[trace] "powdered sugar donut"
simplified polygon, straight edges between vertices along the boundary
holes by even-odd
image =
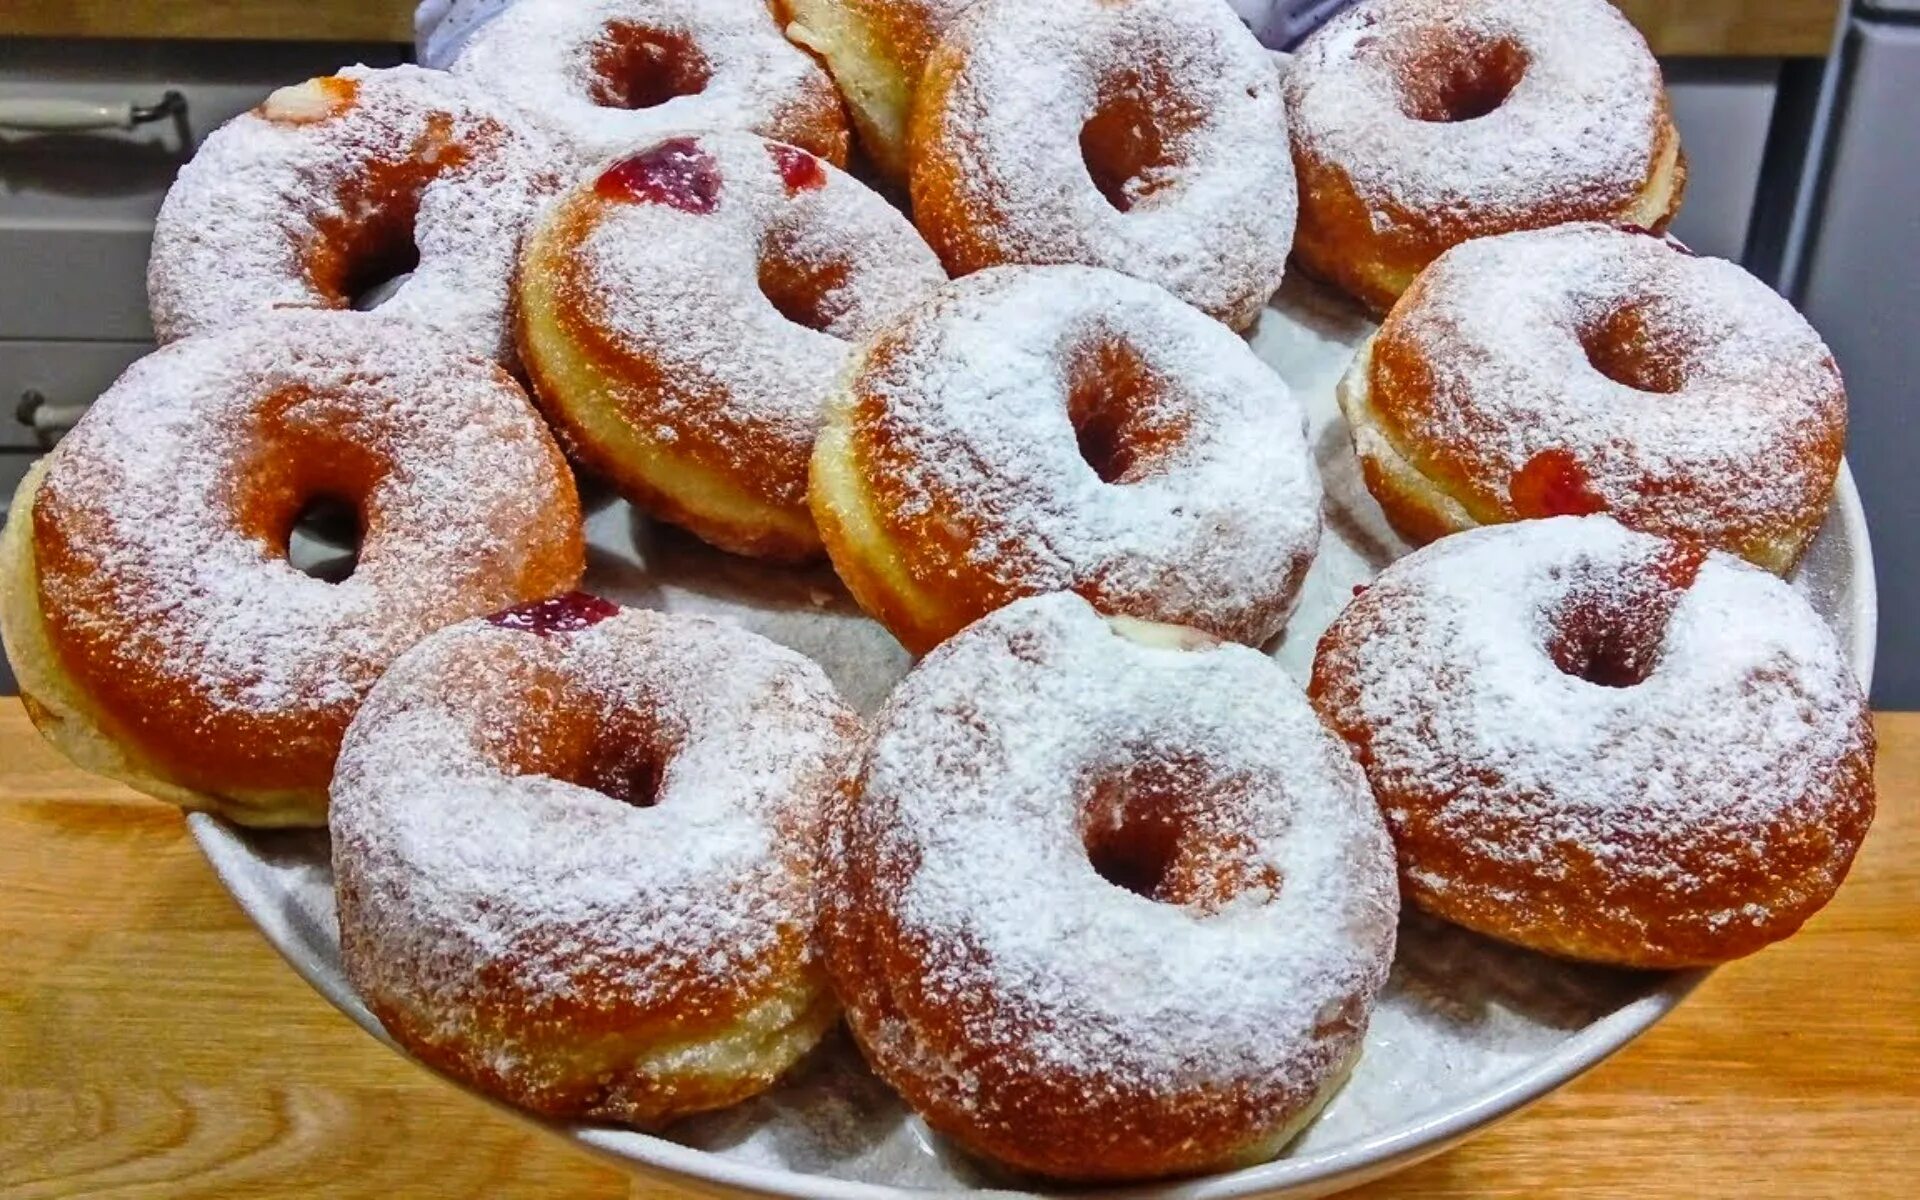
[[[1425,909],[1479,931],[1556,954],[1638,967],[1675,967],[1728,961],[1791,934],[1838,889],[1873,817],[1873,735],[1865,700],[1831,631],[1786,583],[1730,557],[1640,534],[1600,516],[1527,522],[1455,535],[1390,566],[1323,637],[1311,689],[1320,712],[1356,749],[1396,838],[1406,895]]]
[[[907,125],[927,59],[948,22],[976,0],[781,0],[788,13],[787,37],[817,54],[830,70],[845,99],[868,158],[888,180],[904,184],[908,175]]]
[[[376,687],[348,733],[334,786],[331,822],[343,965],[355,988],[398,1043],[431,1065],[498,1097],[548,1116],[613,1120],[645,1126],[739,1101],[767,1087],[836,1021],[837,1008],[815,954],[812,882],[820,808],[850,768],[860,726],[816,666],[796,654],[727,623],[629,610],[576,594],[441,631],[402,657]]]
[[[827,73],[783,36],[766,0],[522,0],[474,34],[451,69],[522,109],[568,145],[582,162],[595,162],[676,133],[701,130],[748,130],[801,147],[842,166],[851,139],[841,101]]]
[[[1235,335],[1157,288],[1109,271],[1067,266],[995,268],[958,281],[866,343],[831,405],[814,455],[810,501],[834,565],[859,602],[910,649],[922,653],[968,623],[1024,595],[1071,589],[1106,611],[1190,626],[1256,645],[1278,633],[1318,546],[1320,485],[1304,437],[1304,411],[1285,386]]]
[[[822,407],[852,352],[850,344],[946,281],[938,262],[904,217],[857,181],[802,150],[738,133],[677,137],[618,160],[553,206],[530,240],[520,284],[520,348],[537,394],[571,452],[643,508],[731,551],[785,560],[818,556],[821,546],[805,498],[807,468]]]
[[[1606,511],[1633,527],[1704,542],[1784,574],[1797,563],[1827,514],[1846,441],[1847,397],[1838,371],[1824,342],[1786,301],[1733,263],[1698,257],[1661,238],[1594,225],[1572,225],[1473,241],[1447,252],[1417,280],[1359,355],[1338,390],[1368,485],[1398,530],[1418,542],[1479,524]]]
[[[411,276],[379,306],[382,317],[401,317],[452,336],[470,351],[506,360],[511,351],[507,315],[511,279],[524,225],[542,198],[558,189],[560,158],[510,110],[443,73],[405,66],[379,70],[357,67],[281,91],[213,133],[179,175],[157,218],[148,281],[153,322],[162,342],[217,328],[266,311],[289,308],[347,309],[366,288],[411,270]]]
[[[1280,283],[1293,233],[1296,200],[1291,162],[1280,137],[1284,116],[1273,61],[1227,6],[1215,0],[981,0],[948,25],[921,81],[911,129],[911,187],[916,222],[955,275],[1005,263],[1073,263],[1113,268],[1156,283],[1235,328],[1249,326]]]
[[[169,801],[253,825],[320,824],[338,743],[362,697],[393,658],[431,630],[509,604],[574,587],[584,568],[578,499],[563,459],[525,395],[496,364],[461,354],[452,342],[405,322],[368,315],[306,312],[180,341],[134,364],[23,483],[15,498],[0,555],[0,626],[30,714],[47,738],[79,764]],[[287,562],[288,533],[304,507],[322,496],[354,507],[362,532],[357,568],[340,583],[307,576]]]
[[[1303,267],[1384,311],[1429,261],[1468,239],[1574,221],[1603,221],[1663,230],[1679,209],[1686,169],[1658,65],[1639,33],[1608,0],[1364,0],[1337,16],[1302,46],[1285,74],[1285,95],[1300,192],[1299,230],[1293,251]]]
[[[1081,599],[1057,595],[1025,600],[989,616],[927,657],[880,712],[859,782],[831,812],[823,864],[822,927],[831,970],[868,1061],[934,1128],[974,1151],[1057,1179],[1112,1181],[1243,1166],[1273,1156],[1324,1103],[1352,1067],[1393,953],[1398,906],[1389,840],[1359,770],[1280,669],[1258,652],[1171,627],[1103,620]]]

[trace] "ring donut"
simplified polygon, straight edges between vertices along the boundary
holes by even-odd
[[[573,150],[580,163],[591,164],[676,133],[706,130],[750,131],[809,150],[837,165],[845,165],[851,138],[841,101],[827,72],[785,38],[766,0],[519,0],[473,34],[450,69],[518,107]]]
[[[348,314],[303,312],[174,343],[135,363],[19,487],[0,549],[0,627],[29,712],[45,736],[79,765],[171,802],[257,826],[320,824],[339,741],[362,698],[391,661],[429,631],[503,606],[575,587],[585,564],[574,481],[535,409],[504,371],[409,323]],[[339,583],[308,576],[287,561],[288,534],[303,508],[323,497],[353,506],[361,529],[357,567]]]
[[[1465,240],[1572,221],[1599,221],[1663,231],[1680,206],[1687,174],[1660,69],[1641,35],[1608,0],[1360,0],[1307,40],[1286,70],[1284,88],[1300,197],[1294,255],[1310,273],[1331,281],[1380,312],[1386,310],[1426,264]]]
[[[850,769],[860,724],[812,662],[721,621],[634,611],[576,594],[442,630],[401,657],[376,687],[348,733],[334,784],[331,822],[343,965],[354,987],[397,1042],[423,1061],[483,1091],[549,1117],[612,1120],[644,1127],[737,1102],[766,1088],[833,1025],[838,1011],[813,945],[812,877],[820,808]]]
[[[1284,625],[1318,545],[1320,485],[1305,438],[1303,410],[1284,384],[1237,336],[1160,289],[1111,271],[1063,266],[994,268],[958,281],[866,343],[830,406],[813,458],[810,501],[833,564],[860,604],[914,652],[924,652],[972,621],[1022,596],[1071,589],[1112,613],[1196,627],[1231,640],[1261,645]]]
[[[1283,138],[1284,114],[1272,58],[1220,0],[981,0],[950,23],[930,59],[915,102],[911,128],[911,191],[916,222],[955,276],[1000,264],[1079,264],[1112,268],[1158,284],[1237,330],[1250,326],[1281,282],[1296,216],[1293,170]]]
[[[512,355],[508,311],[511,281],[525,223],[543,198],[559,188],[562,159],[510,109],[443,72],[405,66],[379,70],[357,67],[274,92],[264,103],[216,130],[181,171],[157,218],[147,280],[155,333],[162,342],[224,327],[267,311],[292,308],[346,309],[383,281],[411,273],[378,307],[382,317],[401,317],[454,337],[469,351],[508,361]]]
[[[1874,815],[1873,734],[1865,699],[1831,630],[1788,584],[1732,557],[1630,531],[1605,516],[1524,522],[1452,536],[1389,566],[1322,637],[1310,689],[1320,713],[1355,749],[1394,834],[1406,897],[1425,910],[1488,935],[1561,956],[1642,968],[1698,967],[1746,955],[1795,932],[1839,887]]]
[[[1733,263],[1695,256],[1668,240],[1596,225],[1570,225],[1476,240],[1447,252],[1420,276],[1364,347],[1337,390],[1368,485],[1395,527],[1417,543],[1481,524],[1606,511],[1634,528],[1700,541],[1784,574],[1798,562],[1827,514],[1846,442],[1848,402],[1828,347],[1787,301]]]
[[[678,136],[616,161],[552,206],[531,237],[519,284],[520,350],[535,392],[570,452],[644,509],[737,553],[787,560],[817,557],[822,547],[805,499],[808,463],[823,407],[852,351],[850,344],[944,283],[939,263],[905,218],[857,181],[802,150],[738,133]]]
[[[973,1151],[1045,1177],[1109,1183],[1242,1166],[1272,1158],[1318,1110],[1352,1068],[1393,954],[1398,906],[1390,842],[1358,768],[1277,666],[1257,652],[1184,629],[1102,618],[1080,598],[1058,594],[1025,600],[985,618],[926,659],[882,709],[858,782],[831,811],[823,860],[822,925],[830,968],[868,1061],[933,1128]]]

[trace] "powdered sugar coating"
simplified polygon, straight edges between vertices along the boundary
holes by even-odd
[[[1315,665],[1313,696],[1330,723],[1354,743],[1396,836],[1408,895],[1439,914],[1534,947],[1635,965],[1674,966],[1732,958],[1792,932],[1837,889],[1872,815],[1872,733],[1861,691],[1828,625],[1783,581],[1726,555],[1708,554],[1690,580],[1670,572],[1680,548],[1600,516],[1524,522],[1453,535],[1390,566],[1329,630]],[[1552,647],[1563,639],[1633,644],[1646,678],[1627,686],[1604,686],[1557,667]]]
[[[386,665],[423,635],[445,624],[574,585],[583,567],[577,498],[557,449],[524,394],[495,364],[465,355],[450,341],[400,320],[363,314],[289,313],[171,344],[133,365],[59,445],[34,506],[42,607],[68,665],[114,719],[166,759],[182,759],[188,785],[223,790],[190,772],[197,765],[241,789],[313,788],[321,790],[348,718]],[[364,528],[357,569],[338,583],[307,576],[286,561],[286,530],[315,494],[341,496],[358,508]]]
[[[590,1114],[628,1120],[662,1116],[650,1088],[732,1065],[728,1032],[741,1024],[804,1024],[807,1034],[771,1072],[800,1054],[832,1018],[813,948],[812,874],[820,807],[850,765],[860,725],[813,663],[728,623],[631,610],[582,630],[540,636],[475,621],[440,632],[400,659],[370,697],[342,750],[331,815],[344,961],[357,989],[396,1034],[493,1090],[536,1107],[581,1088]],[[599,760],[650,765],[659,783],[643,808],[546,772],[570,767],[579,748]],[[589,1064],[585,1081],[563,1077]]]
[[[214,132],[180,173],[157,218],[148,282],[153,321],[162,342],[210,330],[277,308],[345,308],[354,297],[338,293],[341,256],[352,259],[357,229],[418,202],[411,228],[419,265],[379,308],[383,318],[399,317],[455,337],[467,350],[508,361],[512,355],[507,319],[511,279],[524,227],[541,200],[560,186],[560,160],[551,146],[509,109],[447,74],[408,66],[380,69],[352,65],[333,77],[282,92]]]
[[[1305,156],[1336,165],[1379,226],[1449,219],[1468,221],[1478,233],[1525,226],[1530,213],[1572,207],[1591,217],[1624,210],[1644,185],[1667,107],[1660,69],[1640,35],[1608,0],[1363,0],[1336,16],[1299,48],[1286,73],[1284,86],[1292,136]],[[1495,110],[1469,120],[1423,120],[1409,113],[1409,78],[1422,85],[1503,43],[1518,48],[1525,69]]]
[[[1443,254],[1404,297],[1342,383],[1341,394],[1362,458],[1401,456],[1437,480],[1480,522],[1559,514],[1528,506],[1516,492],[1518,476],[1542,453],[1568,454],[1600,506],[1634,527],[1697,539],[1785,570],[1817,530],[1830,501],[1846,439],[1847,397],[1833,358],[1818,334],[1789,303],[1734,263],[1691,255],[1658,238],[1586,223],[1475,240]],[[1604,374],[1593,363],[1616,346],[1672,378],[1672,392],[1645,391]],[[1772,562],[1762,547],[1785,545]]]
[[[450,69],[524,111],[569,147],[582,165],[630,150],[672,133],[702,130],[749,130],[810,149],[840,163],[845,161],[849,135],[837,92],[825,71],[784,37],[765,0],[521,0],[474,35]],[[682,69],[698,87],[646,107],[630,107],[617,93],[623,88],[656,80]],[[619,48],[623,40],[636,43],[630,52]],[[608,69],[633,78],[608,78]]]
[[[1274,1152],[1273,1139],[1350,1066],[1392,955],[1397,901],[1386,834],[1356,766],[1282,673],[1254,650],[1223,643],[1200,649],[1155,645],[1112,627],[1077,597],[1056,595],[1025,600],[989,616],[927,657],[879,714],[858,791],[830,820],[825,867],[830,962],[869,1060],[934,1126],[973,1148],[1032,1169],[1082,1179],[1193,1170]],[[1175,819],[1179,848],[1170,871],[1197,875],[1205,902],[1160,902],[1115,886],[1097,873],[1087,850],[1103,787],[1158,772],[1170,791],[1141,794],[1131,820]]]
[[[669,165],[711,178],[716,199],[688,206],[602,195],[591,178],[553,208],[533,242],[521,285],[529,331],[525,351],[538,390],[577,455],[646,500],[660,483],[639,467],[640,456],[620,449],[614,437],[719,473],[758,502],[797,514],[809,552],[820,551],[805,506],[807,465],[825,404],[860,339],[935,291],[946,279],[938,261],[902,215],[855,179],[804,152],[744,133],[708,133],[661,143],[686,161]],[[754,549],[727,541],[730,530],[684,515],[679,495],[649,506],[736,550]]]
[[[1106,270],[1064,266],[993,268],[955,282],[869,343],[829,421],[842,430],[870,512],[917,589],[984,604],[959,624],[1022,595],[1077,590],[1107,611],[1199,627],[1217,635],[1258,645],[1279,632],[1319,542],[1321,488],[1306,445],[1304,409],[1282,381],[1233,334],[1156,287]],[[1071,408],[1084,400],[1113,431],[1128,461],[1125,474],[1107,483],[1082,454]],[[816,487],[815,508],[831,500]]]
[[[1296,197],[1278,80],[1270,57],[1228,7],[1213,0],[984,0],[953,20],[930,60],[913,121],[913,193],[917,221],[956,274],[999,263],[1077,263],[1112,268],[1152,281],[1236,328],[1248,325],[1280,284],[1294,228]],[[1122,113],[1133,134],[1159,146],[1122,186],[1127,208],[1121,212],[1095,185],[1082,144],[1083,131],[1102,112]]]

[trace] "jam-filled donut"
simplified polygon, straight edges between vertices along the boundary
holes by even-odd
[[[975,0],[783,0],[789,19],[787,37],[819,55],[830,70],[845,99],[869,161],[888,179],[903,184],[908,176],[907,125],[926,62],[944,27]]]
[[[1251,324],[1281,281],[1293,232],[1296,199],[1292,167],[1283,137],[1284,113],[1273,61],[1228,6],[1216,0],[981,0],[951,22],[927,64],[911,120],[911,191],[916,222],[954,275],[1007,263],[1073,263],[1107,267],[1150,280],[1237,329]]]
[[[520,349],[537,395],[571,453],[643,508],[737,553],[791,560],[817,556],[822,548],[805,497],[808,462],[823,406],[851,352],[848,344],[943,284],[941,265],[903,216],[858,182],[803,150],[737,133],[678,136],[614,162],[553,205],[531,237],[519,285]]]
[[[1314,668],[1311,693],[1321,713],[1355,748],[1396,839],[1405,894],[1425,910],[1492,936],[1558,955],[1649,969],[1711,964],[1746,955],[1795,932],[1839,887],[1874,815],[1873,738],[1866,702],[1834,635],[1788,584],[1732,557],[1629,530],[1605,516],[1523,522],[1450,537],[1390,566],[1325,633]]]
[[[1398,908],[1391,844],[1359,769],[1279,667],[1255,651],[1185,629],[1102,617],[1076,596],[1025,599],[984,619],[925,659],[880,712],[861,775],[830,812],[823,863],[821,926],[830,969],[867,1060],[932,1126],[974,1152],[1057,1179],[1114,1182],[1243,1166],[1272,1157],[1318,1110],[1350,1072],[1392,957]]]
[[[450,69],[519,107],[587,162],[595,162],[671,134],[699,130],[747,130],[810,150],[838,165],[845,164],[851,137],[841,102],[829,75],[803,51],[787,41],[766,0],[520,0],[474,34]]]
[[[1104,611],[1201,628],[1216,636],[1258,645],[1278,633],[1318,546],[1320,486],[1305,439],[1303,410],[1282,381],[1234,334],[1152,285],[1100,269],[1064,266],[995,268],[952,283],[933,300],[894,322],[863,347],[831,404],[813,459],[810,501],[834,565],[858,601],[912,651],[924,652],[977,618],[1022,596],[1065,589],[1081,594]]]
[[[440,631],[401,657],[375,688],[347,734],[332,792],[331,826],[343,965],[356,990],[398,1043],[430,1065],[498,1097],[551,1117],[613,1120],[646,1127],[744,1099],[767,1087],[833,1025],[838,1011],[814,946],[813,877],[821,811],[852,766],[860,725],[813,663],[752,633],[718,621],[629,610],[577,593]]]
[[[500,367],[409,323],[356,314],[302,313],[176,342],[135,363],[19,487],[0,549],[0,627],[29,712],[46,737],[78,764],[176,804],[263,826],[322,823],[335,754],[353,711],[388,663],[432,629],[576,585],[584,568],[580,514],[572,477],[536,410]],[[286,557],[291,526],[322,498],[353,507],[361,530],[357,564],[349,577],[333,583],[297,570]]]
[[[1308,40],[1291,62],[1283,84],[1300,193],[1296,261],[1383,312],[1425,265],[1449,248],[1470,239],[1572,221],[1600,221],[1663,230],[1680,206],[1687,174],[1659,66],[1639,33],[1608,0],[1360,0]]]
[[[382,317],[401,317],[453,336],[471,352],[506,359],[512,350],[507,305],[524,226],[540,201],[560,188],[563,158],[513,110],[445,73],[404,66],[378,70],[359,67],[276,91],[264,103],[215,131],[180,173],[157,218],[148,277],[152,321],[162,342],[218,328],[269,310],[292,308],[345,309],[379,283],[412,272],[378,307]]]
[[[1827,513],[1845,445],[1848,405],[1841,377],[1824,342],[1784,299],[1731,262],[1694,256],[1669,240],[1589,223],[1477,240],[1451,250],[1424,272],[1361,351],[1337,390],[1368,485],[1397,529],[1417,543],[1480,524],[1607,511],[1632,527],[1703,542],[1784,574],[1798,562]]]

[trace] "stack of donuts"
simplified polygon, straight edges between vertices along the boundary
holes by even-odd
[[[1214,0],[522,0],[468,43],[450,71],[357,68],[281,90],[207,139],[159,215],[149,287],[161,348],[129,370],[19,489],[0,549],[0,626],[35,724],[74,761],[168,801],[251,826],[329,825],[346,973],[396,1041],[437,1069],[540,1114],[655,1127],[768,1089],[843,1017],[873,1070],[958,1146],[1026,1175],[1102,1183],[1224,1170],[1278,1155],[1351,1072],[1393,957],[1401,902],[1544,954],[1645,969],[1718,964],[1794,933],[1838,888],[1873,816],[1873,739],[1863,696],[1833,633],[1787,582],[1828,512],[1845,443],[1846,392],[1821,339],[1763,283],[1666,237],[1687,173],[1656,62],[1605,0],[1360,0],[1282,63]],[[871,720],[854,714],[813,661],[724,622],[623,608],[587,593],[577,471],[770,574],[826,556],[858,603],[922,660]],[[1291,263],[1381,318],[1338,391],[1365,484],[1414,550],[1361,592],[1325,635],[1305,691],[1260,650],[1285,629],[1320,541],[1322,492],[1300,401],[1244,341]],[[294,526],[323,503],[353,513],[358,557],[345,577],[316,578],[288,559]]]

